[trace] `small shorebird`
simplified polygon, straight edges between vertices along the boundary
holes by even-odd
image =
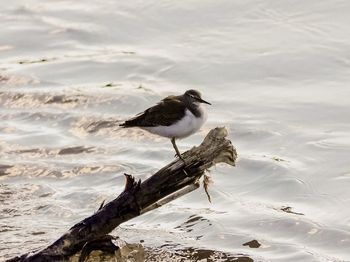
[[[178,157],[183,160],[175,142],[176,139],[184,138],[191,135],[200,129],[206,120],[207,117],[205,107],[201,104],[205,103],[211,105],[210,103],[202,99],[200,93],[196,90],[188,90],[183,95],[166,97],[154,106],[149,108],[121,124],[119,125],[126,128],[133,127],[138,127],[148,131],[151,133],[170,138],[174,148]]]

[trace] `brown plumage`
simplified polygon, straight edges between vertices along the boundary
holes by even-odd
[[[186,106],[181,100],[178,96],[168,96],[162,100],[156,105],[147,109],[143,112],[140,113],[133,118],[127,120],[119,126],[128,127],[141,127],[164,126],[169,126],[173,124],[182,118],[185,114]]]

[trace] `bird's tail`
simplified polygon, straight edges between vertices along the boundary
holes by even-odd
[[[133,119],[125,121],[122,123],[118,125],[122,127],[124,128],[133,127],[134,127],[136,126],[133,120]]]
[[[120,126],[125,128],[132,127],[138,127],[143,126],[144,114],[139,114],[134,117],[125,121],[118,126]]]
[[[126,121],[118,125],[121,127],[125,127],[124,128],[128,127],[127,123],[126,122],[128,121]]]

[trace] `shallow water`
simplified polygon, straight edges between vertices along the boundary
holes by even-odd
[[[213,183],[210,188],[213,204],[208,203],[203,190],[198,190],[159,209],[123,224],[115,233],[128,243],[139,243],[154,251],[152,259],[167,260],[184,257],[191,260],[208,259],[215,253],[232,260],[240,256],[245,261],[350,261],[350,168],[349,164],[350,144],[350,36],[350,1],[258,1],[103,1],[91,0],[87,2],[16,0],[2,5],[0,13],[0,201],[0,258],[8,258],[44,246],[53,241],[75,223],[94,212],[104,199],[111,200],[122,191],[125,172],[144,179],[173,159],[174,152],[169,141],[138,130],[123,130],[118,127],[118,122],[143,110],[168,94],[179,94],[190,88],[199,89],[210,103],[208,122],[199,133],[179,142],[182,151],[200,143],[206,133],[214,126],[227,126],[229,135],[239,154],[236,168],[220,165],[211,170]],[[255,248],[244,244],[256,239],[261,245]],[[187,251],[193,255],[184,256]]]

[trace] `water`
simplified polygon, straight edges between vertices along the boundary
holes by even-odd
[[[211,169],[213,184],[210,188],[213,204],[208,203],[204,191],[200,189],[159,209],[124,224],[113,233],[130,243],[141,243],[160,262],[167,254],[174,259],[182,259],[186,252],[192,254],[191,260],[215,257],[241,257],[242,261],[350,261],[350,168],[349,164],[350,144],[350,36],[350,3],[346,1],[258,1],[102,1],[6,1],[2,0],[0,15],[0,201],[0,258],[7,258],[47,245],[56,239],[72,225],[95,211],[104,199],[111,200],[120,193],[124,185],[123,172],[130,173],[144,179],[173,159],[174,154],[170,141],[135,129],[126,131],[118,128],[117,122],[141,111],[168,94],[179,94],[190,88],[199,89],[210,103],[208,123],[198,133],[178,143],[181,151],[200,143],[210,128],[225,125],[229,130],[229,136],[240,154],[236,168],[221,165]],[[256,239],[261,244],[257,249],[243,244]]]

